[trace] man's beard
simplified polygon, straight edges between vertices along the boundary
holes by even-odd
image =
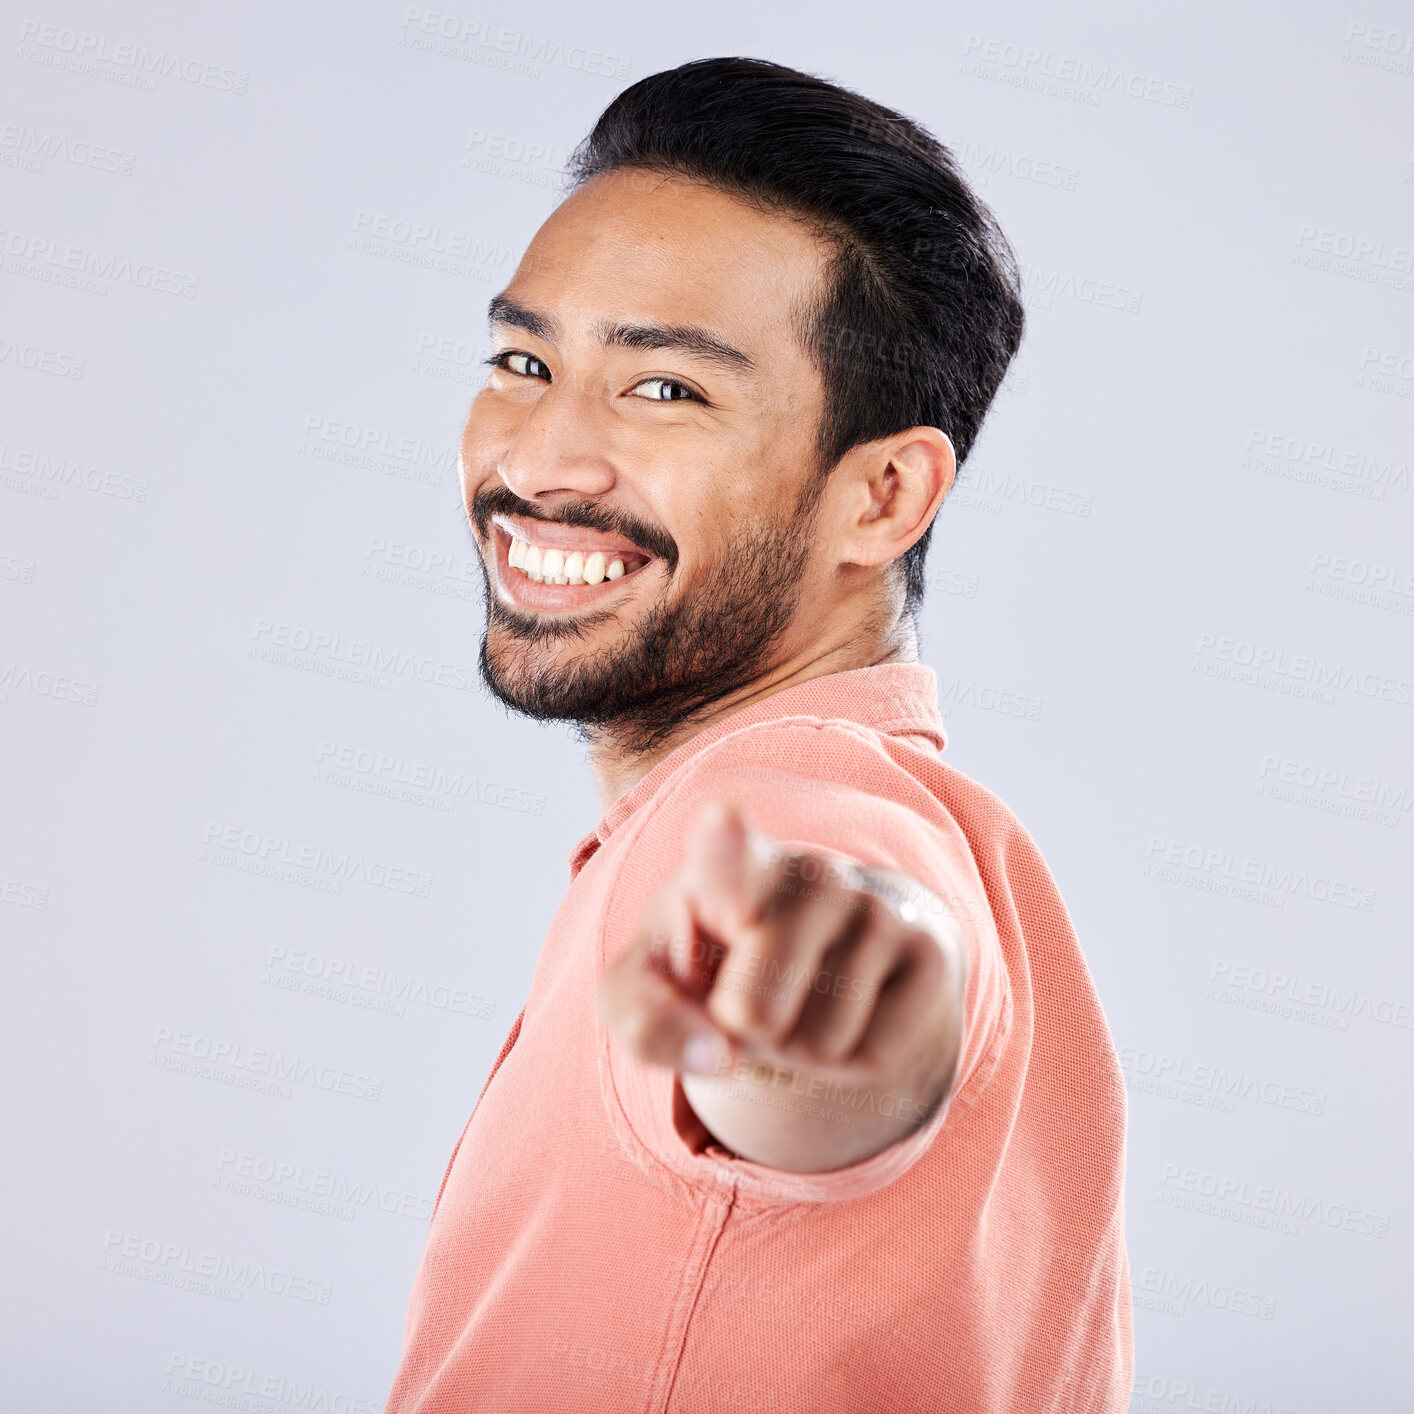
[[[690,592],[671,603],[666,593],[650,606],[633,636],[566,665],[537,662],[542,646],[582,637],[586,629],[617,619],[622,610],[589,611],[571,618],[515,610],[493,595],[484,559],[482,568],[487,620],[479,657],[482,678],[493,696],[512,709],[539,720],[567,720],[578,724],[580,738],[603,735],[629,754],[640,755],[660,747],[686,720],[757,681],[794,614],[803,590],[808,544],[821,501],[824,481],[817,472],[808,479],[796,506],[783,523],[766,526],[743,520],[734,528],[729,551]],[[649,564],[665,564],[670,588],[677,560],[676,547],[640,527],[638,535],[620,519],[606,520],[589,501],[558,507],[555,519],[621,534],[650,550],[668,549]],[[525,504],[501,486],[474,497],[472,516],[484,533],[493,511],[526,514]],[[493,629],[501,636],[496,649],[491,647]]]

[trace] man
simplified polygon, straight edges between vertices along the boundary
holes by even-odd
[[[1063,903],[1035,845],[1001,801],[937,759],[945,741],[933,671],[917,661],[914,621],[929,530],[1022,335],[1015,262],[1004,238],[939,144],[905,118],[822,80],[762,61],[714,58],[650,77],[618,96],[573,158],[574,189],[542,227],[491,312],[495,351],[460,445],[464,496],[487,578],[482,673],[497,699],[533,717],[577,722],[587,738],[603,816],[569,856],[569,888],[543,944],[531,989],[447,1167],[412,1299],[389,1414],[514,1411],[1117,1411],[1127,1406],[1132,1367],[1130,1291],[1123,1233],[1124,1092],[1112,1044]]]

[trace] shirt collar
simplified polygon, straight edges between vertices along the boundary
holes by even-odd
[[[618,799],[570,852],[568,862],[572,879],[602,843],[656,793],[662,783],[692,756],[727,734],[761,722],[799,715],[850,721],[892,736],[924,738],[942,752],[948,742],[938,702],[938,685],[935,670],[921,663],[887,663],[822,675],[746,705],[712,723],[669,753]]]

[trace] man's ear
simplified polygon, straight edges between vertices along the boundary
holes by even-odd
[[[840,488],[846,498],[846,521],[842,527],[839,551],[842,564],[872,566],[886,563],[904,554],[925,532],[954,482],[957,467],[954,449],[948,436],[936,427],[918,426],[851,449],[832,476],[840,476]]]

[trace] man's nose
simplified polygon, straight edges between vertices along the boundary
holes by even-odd
[[[607,414],[602,405],[602,390],[589,386],[577,387],[568,380],[550,385],[535,401],[499,460],[497,471],[509,489],[527,501],[555,492],[568,491],[584,496],[603,494],[613,486],[615,477],[603,421]]]

